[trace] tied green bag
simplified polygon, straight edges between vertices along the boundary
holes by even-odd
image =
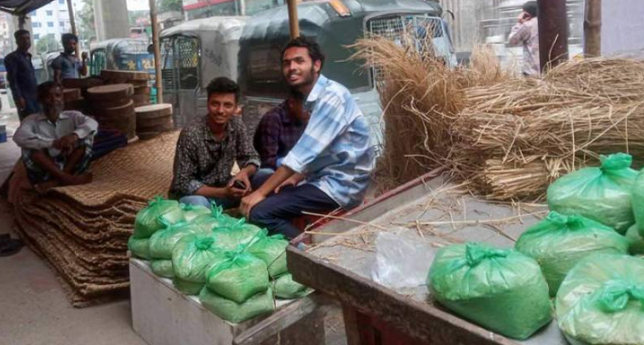
[[[141,239],[134,238],[135,237],[131,236],[128,241],[128,248],[135,257],[147,260],[151,259],[149,249],[149,239],[145,238]]]
[[[640,234],[639,230],[638,225],[634,225],[630,227],[625,235],[626,239],[630,241],[629,250],[630,255],[644,255],[644,237]]]
[[[629,241],[610,228],[600,223],[581,216],[565,216],[553,211],[543,220],[525,231],[516,243],[515,248],[520,252],[535,259],[539,264],[549,286],[551,296],[554,297],[561,283],[569,271],[581,260],[590,255],[598,253],[619,254],[628,254]]]
[[[439,303],[455,313],[490,330],[508,337],[524,340],[551,321],[548,287],[537,262],[531,258],[513,250],[500,250],[474,243],[463,245],[453,245],[439,250],[429,271],[427,282],[431,293]]]
[[[182,211],[177,201],[173,200],[166,200],[159,196],[156,196],[149,202],[147,207],[138,212],[135,220],[133,236],[135,238],[148,238],[157,231],[163,229],[165,226],[162,220],[167,224],[174,224],[184,220]]]
[[[312,292],[313,290],[293,280],[292,274],[288,273],[277,278],[273,283],[273,289],[276,297],[280,299],[295,299],[303,297]]]
[[[251,254],[264,261],[268,267],[270,277],[274,278],[286,273],[287,273],[286,248],[288,247],[288,241],[284,239],[283,235],[279,235],[265,236],[267,235],[261,236],[248,247],[247,251]]]
[[[267,266],[263,261],[250,254],[242,252],[246,248],[242,246],[237,251],[226,253],[226,260],[212,267],[207,274],[207,282],[206,286],[213,292],[223,297],[238,303],[242,303],[252,296],[265,291],[269,286],[269,280]]]
[[[183,216],[186,222],[191,222],[198,217],[203,215],[207,215],[211,214],[211,210],[205,207],[200,205],[184,204],[180,204],[180,208],[181,208],[183,212]]]
[[[223,213],[223,208],[220,206],[218,206],[213,202],[209,213],[207,214],[200,215],[192,220],[192,223],[204,227],[207,231],[212,231],[217,228],[224,226],[230,226],[238,221],[234,218],[229,216]]]
[[[172,252],[172,262],[175,275],[174,279],[175,285],[179,290],[189,295],[194,295],[198,294],[205,284],[207,280],[206,274],[211,267],[218,264],[226,259],[225,253],[214,245],[216,239],[216,235],[211,233],[207,235],[189,235],[180,240],[175,246]]]
[[[601,254],[588,257],[572,269],[562,284],[556,299],[556,313],[559,326],[572,344],[615,345],[635,345],[644,344],[644,285],[644,263],[643,259],[622,255]]]
[[[205,286],[200,293],[199,298],[204,307],[211,311],[212,313],[225,320],[234,323],[240,323],[260,315],[272,312],[275,308],[272,292],[270,288],[264,292],[253,296],[243,303],[237,303],[222,297],[211,291]]]
[[[215,245],[227,251],[235,251],[240,246],[246,246],[262,237],[266,231],[254,225],[245,223],[245,219],[240,219],[234,224],[213,229],[213,233],[217,234],[217,241]]]
[[[158,276],[166,278],[174,278],[174,273],[173,268],[171,260],[153,260],[150,265],[152,272]]]
[[[187,235],[199,233],[205,233],[205,231],[201,228],[192,224],[184,222],[181,222],[173,225],[169,225],[164,230],[158,231],[150,238],[150,254],[152,259],[159,259],[170,260],[172,257],[172,251],[177,242]]]
[[[644,237],[644,170],[640,171],[635,180],[632,190],[632,203],[634,215],[638,230],[641,236]]]
[[[608,156],[601,156],[601,167],[588,167],[566,175],[555,181],[547,190],[547,199],[550,210],[569,215],[580,215],[597,221],[614,229],[623,235],[635,221],[631,199],[631,191],[637,175],[636,171],[630,168],[632,161],[632,156],[621,153]]]

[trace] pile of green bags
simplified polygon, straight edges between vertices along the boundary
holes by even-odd
[[[526,339],[551,321],[551,310],[547,284],[536,261],[518,251],[497,249],[475,243],[469,243],[464,245],[454,245],[442,248],[438,252],[430,269],[427,279],[427,284],[436,301],[455,313],[494,332],[516,339]]]
[[[135,219],[133,234],[128,241],[128,248],[134,256],[144,259],[150,259],[149,246],[149,238],[157,231],[165,228],[166,224],[174,224],[184,220],[183,214],[179,202],[172,200],[167,200],[157,196],[150,201],[147,206],[138,213]]]
[[[233,322],[240,322],[274,310],[274,298],[287,299],[300,298],[313,291],[305,286],[294,281],[287,269],[286,254],[287,241],[282,235],[268,236],[266,230],[224,214],[222,208],[213,204],[211,208],[179,204],[175,201],[155,198],[149,206],[139,212],[134,234],[128,242],[131,251],[138,257],[151,260],[150,267],[156,275],[171,279],[175,288],[188,295],[198,295],[204,306],[223,319]]]
[[[637,172],[630,168],[633,158],[627,154],[620,153],[607,156],[601,156],[601,167],[587,167],[566,175],[555,181],[547,190],[547,199],[550,210],[569,215],[580,215],[592,219],[612,228],[623,235],[635,221],[631,192],[637,176]]]
[[[644,237],[641,235],[637,224],[630,227],[624,236],[629,240],[629,253],[632,255],[644,255]]]
[[[604,255],[594,255],[583,260],[571,270],[559,289],[556,299],[556,315],[559,327],[573,345],[585,344],[600,345],[629,345],[644,344],[644,263],[643,259],[620,255],[602,254]]]
[[[567,274],[579,261],[588,256],[597,253],[628,254],[629,241],[607,226],[582,216],[565,216],[553,211],[549,213],[545,219],[533,226],[523,233],[516,243],[515,248],[520,252],[535,259],[539,264],[550,289],[550,295],[554,297],[561,283]]]

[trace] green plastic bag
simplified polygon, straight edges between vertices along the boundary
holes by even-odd
[[[149,239],[146,238],[142,239],[138,239],[131,236],[128,241],[128,248],[135,257],[147,260],[151,259],[149,248]]]
[[[241,219],[231,225],[214,229],[213,233],[217,234],[217,242],[214,244],[226,251],[235,251],[240,246],[247,246],[264,236],[266,231],[254,225],[245,223],[245,219]]]
[[[640,235],[644,237],[644,170],[640,171],[635,180],[632,190],[632,203],[635,220],[640,233]]]
[[[264,236],[260,235],[259,239],[255,241],[248,247],[247,251],[265,262],[268,267],[269,275],[274,278],[286,273],[287,273],[286,249],[288,246],[288,241],[281,235]]]
[[[226,253],[227,259],[212,267],[207,274],[207,282],[206,286],[213,292],[223,297],[238,303],[242,303],[252,296],[265,291],[269,286],[269,280],[267,266],[263,261],[250,254],[240,251],[236,252],[230,252]]]
[[[215,228],[230,226],[238,222],[238,220],[224,213],[222,207],[218,206],[213,203],[210,210],[210,213],[198,216],[192,222],[201,226],[205,228],[210,231],[217,229]]]
[[[464,245],[453,245],[439,250],[430,269],[427,279],[427,284],[436,301],[455,313],[490,330],[508,337],[524,340],[528,338],[551,320],[548,287],[537,262],[533,259],[515,250],[500,250],[474,243],[469,243]]]
[[[192,282],[180,279],[175,275],[172,279],[173,284],[178,290],[186,295],[199,295],[200,291],[204,288],[204,284],[199,282]]]
[[[635,221],[631,199],[631,191],[637,175],[636,171],[630,168],[632,161],[632,156],[625,154],[615,154],[607,157],[601,155],[601,167],[588,167],[566,175],[555,181],[547,190],[547,198],[550,209],[566,215],[580,215],[597,221],[614,229],[623,235]]]
[[[199,233],[204,233],[208,232],[201,228],[190,223],[182,222],[167,227],[164,230],[158,231],[150,238],[150,254],[153,259],[159,259],[170,260],[172,257],[172,251],[177,242],[187,235]]]
[[[204,307],[219,317],[227,321],[234,323],[240,323],[258,316],[275,311],[275,306],[271,290],[270,288],[263,292],[253,296],[243,303],[237,303],[220,296],[204,287],[199,294],[199,298]]]
[[[179,204],[183,212],[183,216],[186,222],[191,222],[198,217],[204,215],[210,215],[211,211],[210,209],[200,205],[184,204]]]
[[[597,253],[628,254],[629,241],[611,228],[593,220],[580,216],[565,216],[553,211],[543,220],[525,231],[516,243],[515,248],[522,253],[535,259],[539,264],[550,289],[550,295],[554,297],[561,283],[567,274],[579,261],[588,256]]]
[[[194,283],[194,289],[189,290],[194,294],[199,293],[197,286],[203,287],[207,280],[206,274],[212,266],[218,264],[226,259],[225,252],[215,246],[216,235],[211,233],[207,235],[200,234],[198,235],[190,235],[185,237],[178,242],[172,252],[172,260],[175,277],[181,283]]]
[[[629,345],[644,344],[644,260],[624,255],[597,254],[587,258],[572,269],[562,284],[556,299],[556,314],[559,326],[566,336],[575,344],[612,345]]]
[[[629,253],[632,255],[644,255],[644,238],[639,232],[638,225],[634,225],[630,227],[625,236],[630,242],[629,247]]]
[[[150,265],[152,272],[158,276],[166,278],[174,278],[174,273],[173,268],[171,260],[153,260]]]
[[[293,280],[292,274],[288,273],[277,278],[273,283],[273,290],[277,298],[282,299],[295,299],[303,297],[308,294],[312,292],[313,290]]]
[[[159,196],[157,196],[151,200],[145,208],[138,212],[135,220],[133,236],[135,238],[148,238],[157,231],[165,228],[166,224],[175,224],[184,220],[183,216],[183,212],[180,207],[178,202],[174,200],[166,200]],[[165,224],[161,221],[165,221]]]

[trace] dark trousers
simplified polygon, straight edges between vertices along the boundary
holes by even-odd
[[[300,234],[300,230],[291,223],[292,220],[302,215],[302,211],[307,211],[317,213],[324,213],[332,211],[340,206],[326,194],[316,187],[309,184],[304,184],[296,187],[289,187],[283,190],[278,194],[271,195],[266,199],[258,204],[252,209],[249,217],[251,222],[268,229],[270,234],[282,234],[286,237],[292,239]]]

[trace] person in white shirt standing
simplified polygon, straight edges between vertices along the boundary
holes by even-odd
[[[509,36],[509,46],[523,46],[523,61],[522,72],[524,76],[536,76],[540,74],[539,36],[538,25],[538,9],[536,1],[528,1],[523,6],[523,10]]]
[[[14,141],[22,150],[22,160],[25,166],[30,181],[38,193],[44,193],[51,188],[60,185],[76,185],[90,183],[92,179],[92,175],[86,171],[91,157],[93,140],[99,124],[94,120],[77,111],[63,111],[63,95],[62,88],[52,80],[39,85],[37,90],[38,98],[42,106],[42,111],[25,118],[14,135]]]

